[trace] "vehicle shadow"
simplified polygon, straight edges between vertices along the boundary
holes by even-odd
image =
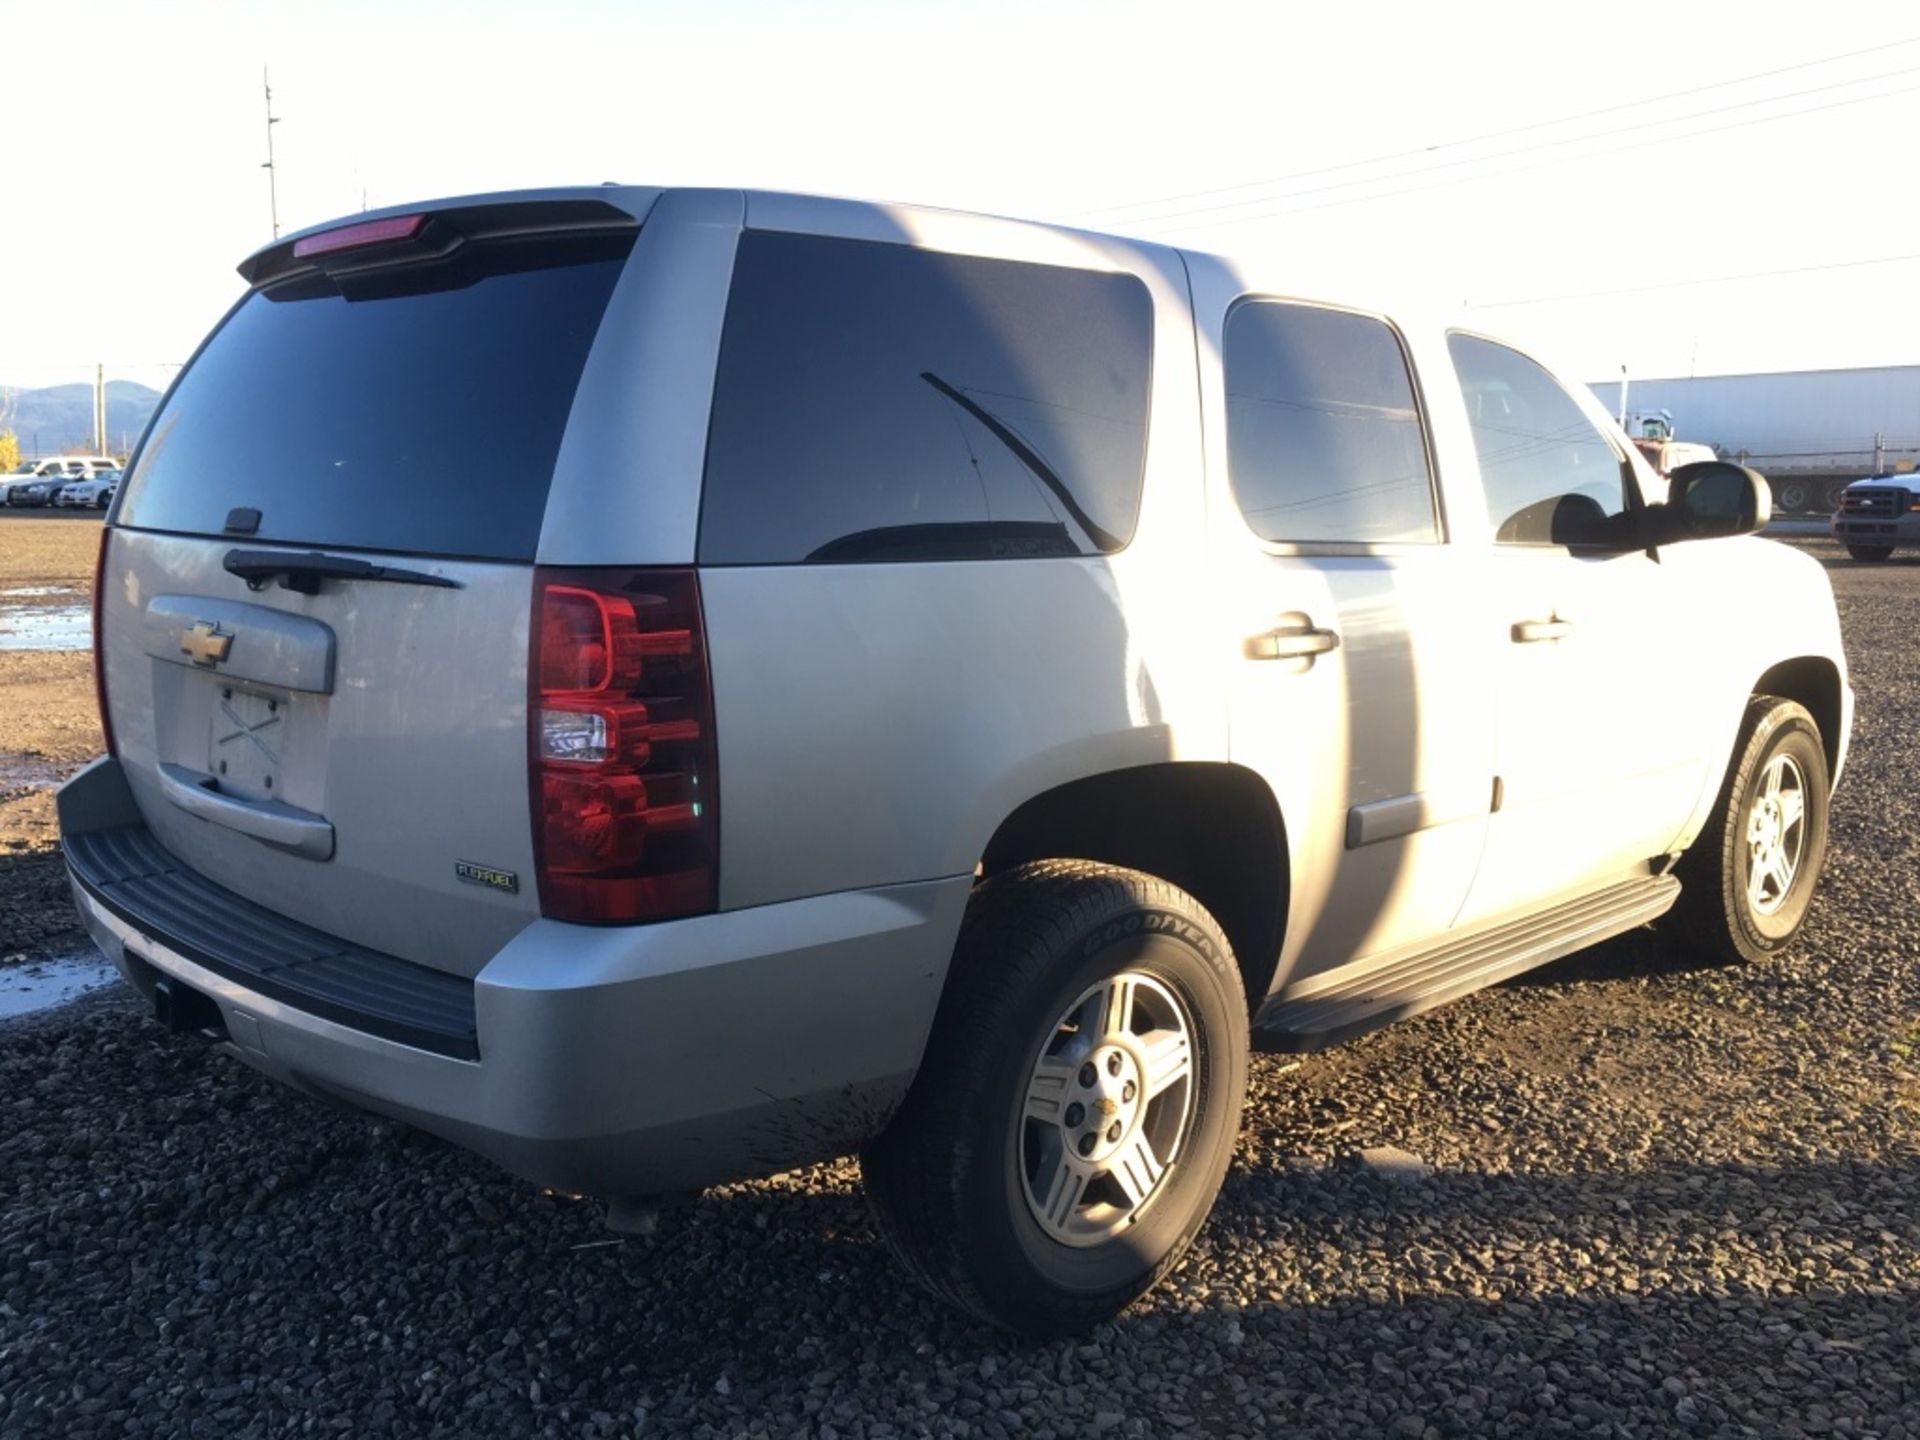
[[[1419,1414],[1445,1434],[1487,1433],[1496,1418],[1527,1431],[1551,1417],[1680,1426],[1736,1423],[1779,1434],[1786,1418],[1823,1402],[1824,1383],[1791,1378],[1808,1352],[1844,1355],[1858,1393],[1899,1404],[1920,1294],[1911,1263],[1920,1234],[1901,1198],[1920,1178],[1920,1156],[1889,1165],[1839,1164],[1780,1170],[1721,1165],[1559,1175],[1442,1174],[1403,1188],[1346,1165],[1300,1169],[1281,1158],[1236,1169],[1192,1257],[1164,1289],[1089,1337],[1050,1343],[1019,1342],[963,1320],[909,1290],[862,1222],[857,1196],[784,1197],[751,1188],[708,1203],[651,1257],[623,1256],[607,1265],[640,1284],[671,1328],[645,1317],[647,1369],[666,1388],[686,1377],[725,1373],[732,1393],[777,1414],[848,1345],[831,1339],[835,1323],[857,1328],[855,1352],[894,1376],[903,1394],[961,1376],[1035,1364],[1088,1395],[1083,1421],[1114,1408],[1146,1420],[1152,1435],[1197,1421],[1196,1434],[1251,1433],[1257,1413],[1291,1432],[1381,1433],[1400,1415]],[[1805,1279],[1802,1261],[1846,1234],[1868,1263],[1825,1284]],[[1791,1234],[1809,1205],[1830,1207],[1818,1234]],[[752,1263],[773,1234],[783,1261],[772,1271]],[[1436,1383],[1464,1403],[1447,1415],[1435,1402]],[[1899,1237],[1879,1225],[1890,1207],[1906,1216]],[[1588,1410],[1569,1410],[1563,1396],[1584,1391]]]
[[[1777,1435],[1812,1417],[1913,1415],[1911,1352],[1920,1337],[1920,1153],[1911,1147],[1871,1160],[1801,1158],[1783,1167],[1597,1161],[1587,1171],[1448,1171],[1396,1185],[1350,1160],[1319,1164],[1275,1147],[1244,1149],[1190,1258],[1149,1298],[1092,1334],[1046,1344],[1013,1340],[938,1305],[906,1281],[871,1225],[851,1160],[711,1192],[642,1238],[610,1236],[597,1203],[538,1191],[423,1133],[302,1098],[186,1040],[161,1035],[125,1007],[96,1006],[70,1024],[23,1030],[0,1053],[7,1088],[26,1101],[0,1143],[0,1229],[18,1238],[9,1288],[14,1314],[35,1314],[30,1343],[13,1348],[9,1389],[58,1418],[74,1390],[65,1355],[111,1353],[89,1372],[147,1433],[274,1431],[307,1416],[364,1434],[452,1426],[462,1433],[631,1433],[642,1414],[651,1429],[781,1434],[962,1419],[973,1433],[1092,1432],[1121,1414],[1136,1434],[1383,1433],[1409,1414],[1443,1434],[1528,1433],[1552,1423],[1627,1434],[1738,1425]]]
[[[1504,981],[1506,987],[1554,987],[1572,983],[1634,980],[1696,973],[1726,968],[1727,962],[1701,949],[1684,938],[1657,927],[1634,930]]]
[[[1883,561],[1857,561],[1845,555],[1815,555],[1815,559],[1827,570],[1844,573],[1860,573],[1878,570],[1890,570],[1899,571],[1920,568],[1920,552],[1898,551],[1892,556]]]

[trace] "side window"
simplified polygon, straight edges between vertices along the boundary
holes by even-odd
[[[1607,540],[1611,521],[1628,511],[1627,474],[1620,455],[1554,378],[1537,363],[1504,346],[1469,335],[1449,335],[1449,347],[1467,407],[1495,540],[1500,543],[1579,545]]]
[[[741,236],[724,327],[709,432],[699,551],[705,564],[835,563],[1086,555],[1118,550],[1131,539],[1138,512],[1148,417],[1152,316],[1147,288],[1133,276],[936,253],[901,245],[752,231]]]
[[[1238,304],[1228,315],[1224,339],[1229,471],[1237,501],[1251,529],[1270,542],[1434,542],[1438,533],[1427,447],[1406,358],[1395,332],[1378,318],[1302,304],[1255,301]]]

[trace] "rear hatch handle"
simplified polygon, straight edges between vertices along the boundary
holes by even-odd
[[[320,552],[289,552],[285,551],[234,549],[225,554],[223,565],[228,572],[245,580],[250,589],[257,590],[278,575],[284,588],[308,595],[317,594],[322,580],[357,580],[462,589],[460,581],[441,575]]]
[[[157,767],[162,793],[170,803],[196,817],[314,860],[330,860],[335,848],[335,827],[322,816],[279,802],[246,800],[220,792],[216,777],[163,761]]]

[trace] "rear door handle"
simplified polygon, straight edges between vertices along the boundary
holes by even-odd
[[[1556,617],[1545,620],[1533,620],[1517,622],[1511,627],[1511,638],[1516,643],[1530,643],[1561,640],[1571,634],[1574,628],[1571,622]]]
[[[1315,628],[1308,625],[1283,627],[1249,637],[1243,643],[1243,652],[1246,658],[1258,660],[1309,659],[1335,650],[1339,644],[1339,636],[1331,630]]]
[[[325,818],[283,803],[250,801],[220,793],[216,777],[163,761],[158,767],[161,792],[175,806],[208,822],[222,825],[263,842],[315,860],[329,860],[334,852],[334,828]]]

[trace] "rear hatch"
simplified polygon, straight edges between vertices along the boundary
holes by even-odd
[[[254,902],[359,945],[467,976],[538,913],[528,782],[528,649],[536,557],[550,483],[579,380],[638,228],[634,217],[599,202],[546,200],[377,219],[285,243],[242,267],[253,286],[189,365],[154,420],[127,475],[109,543],[100,614],[106,701],[116,745],[144,819],[165,847],[198,873]]]

